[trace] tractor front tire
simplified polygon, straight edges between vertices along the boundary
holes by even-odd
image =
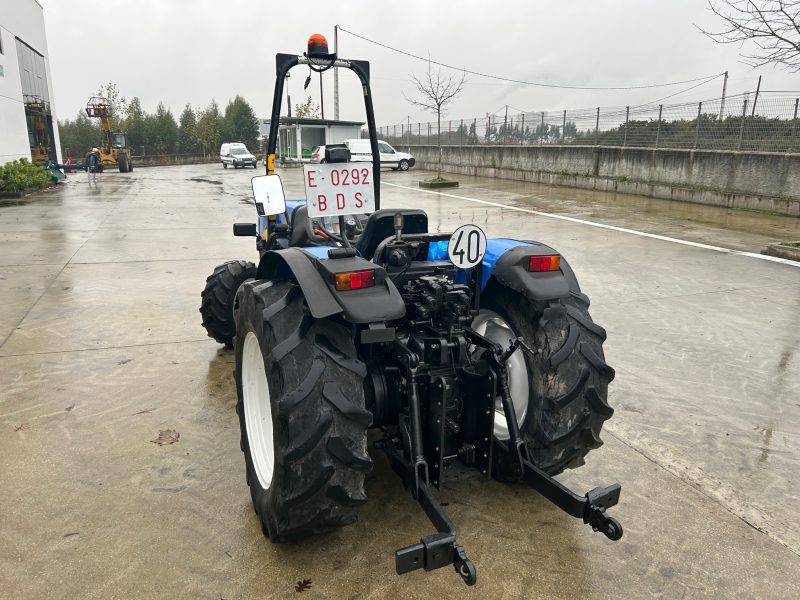
[[[551,475],[583,465],[586,453],[602,445],[600,434],[603,424],[614,412],[607,400],[607,388],[616,373],[605,361],[602,344],[606,337],[605,330],[593,322],[588,312],[589,298],[582,294],[573,294],[569,298],[534,304],[522,295],[493,281],[482,297],[482,306],[494,312],[507,322],[515,335],[524,337],[529,347],[539,352],[534,355],[523,353],[529,377],[528,405],[520,430],[533,463]],[[499,450],[494,454],[493,475],[501,481],[515,480],[518,475],[516,456]]]
[[[245,281],[256,277],[257,268],[253,263],[248,261],[237,260],[227,262],[215,268],[212,274],[207,278],[205,287],[201,294],[201,303],[200,312],[202,316],[202,324],[210,337],[232,349],[236,332],[236,325],[234,316],[236,295],[239,288]]]
[[[329,319],[315,319],[311,316],[299,285],[285,281],[253,281],[242,286],[238,294],[235,379],[237,388],[242,450],[245,456],[247,483],[264,535],[274,542],[289,541],[332,530],[357,521],[356,508],[366,502],[363,480],[373,465],[366,451],[367,431],[373,417],[365,408],[363,382],[366,372],[365,364],[359,360],[348,327]]]

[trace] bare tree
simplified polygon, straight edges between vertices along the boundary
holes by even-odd
[[[303,104],[295,104],[295,115],[297,118],[316,119],[320,119],[320,111],[319,106],[314,103],[312,97],[308,95],[306,102]]]
[[[755,48],[751,52],[742,54],[745,63],[757,67],[773,64],[779,64],[793,72],[800,72],[800,0],[723,0],[719,2],[709,0],[710,10],[723,21],[725,28],[714,33],[698,27],[700,31],[718,43],[735,43],[754,42]]]
[[[420,97],[419,99],[405,98],[412,104],[437,115],[437,136],[438,162],[437,177],[441,178],[442,159],[441,144],[441,118],[445,108],[462,92],[465,81],[465,73],[459,78],[455,75],[443,75],[440,69],[433,71],[428,61],[427,71],[421,79],[412,74],[411,78]]]

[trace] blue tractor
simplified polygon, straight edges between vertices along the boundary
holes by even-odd
[[[449,479],[469,475],[529,485],[567,513],[613,540],[622,538],[622,526],[606,512],[619,501],[620,484],[597,488],[577,495],[553,477],[565,470],[583,465],[586,453],[602,444],[599,432],[612,413],[606,393],[615,371],[603,360],[604,331],[588,314],[589,301],[565,258],[542,242],[488,238],[476,225],[464,225],[452,234],[429,233],[427,213],[417,209],[380,209],[380,167],[368,61],[339,59],[319,34],[313,35],[304,55],[278,54],[271,125],[267,151],[267,175],[252,179],[258,223],[234,224],[234,235],[255,236],[259,262],[233,261],[219,266],[207,280],[200,309],[209,335],[234,349],[241,441],[252,500],[264,533],[272,542],[286,542],[353,523],[365,501],[364,480],[373,463],[367,451],[367,430],[379,430],[374,446],[387,454],[390,464],[433,523],[435,532],[394,553],[397,573],[452,566],[468,585],[476,583],[476,570],[456,538],[456,529],[434,493]],[[324,163],[304,166],[305,200],[285,201],[281,180],[274,170],[283,85],[289,69],[303,65],[318,73],[334,67],[354,71],[363,88],[373,163],[352,162],[347,147],[327,144]]]

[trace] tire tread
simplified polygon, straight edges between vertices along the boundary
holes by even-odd
[[[364,407],[363,376],[367,373],[364,364],[358,360],[349,328],[330,319],[313,319],[298,285],[287,281],[253,281],[244,285],[239,312],[239,336],[244,336],[242,328],[255,332],[261,342],[272,402],[275,445],[275,474],[270,488],[264,490],[253,471],[246,434],[245,412],[242,405],[240,359],[242,342],[237,343],[237,363],[236,374],[242,446],[247,465],[247,477],[256,510],[265,533],[273,542],[282,542],[332,530],[357,521],[355,509],[365,502],[364,477],[372,468],[372,462],[366,451],[366,431],[373,417]]]

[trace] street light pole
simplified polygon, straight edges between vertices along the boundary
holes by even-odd
[[[338,71],[338,67],[334,67],[334,119],[339,121],[339,88]],[[338,25],[335,25],[334,30],[334,53],[336,53],[338,58]]]
[[[319,73],[320,89],[320,98],[321,118],[323,119],[325,118],[324,109],[323,85],[322,72]]]
[[[285,77],[285,81],[287,96],[287,115],[290,119],[291,117],[291,101],[289,93],[288,82],[290,75],[288,72]]]
[[[721,122],[724,118],[724,113],[726,97],[727,90],[728,76],[728,70],[724,74],[722,94],[720,106],[720,110],[719,119]]]

